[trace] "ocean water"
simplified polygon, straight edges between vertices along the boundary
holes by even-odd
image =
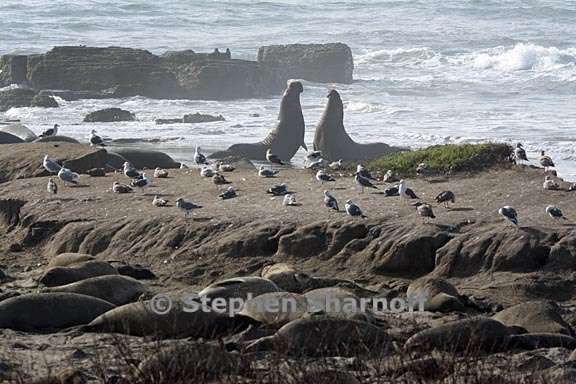
[[[524,142],[533,161],[540,149],[551,153],[561,176],[576,181],[576,1],[498,0],[357,0],[353,1],[303,0],[272,1],[122,0],[0,0],[0,54],[42,52],[56,45],[126,46],[144,48],[156,53],[180,49],[211,51],[215,48],[230,48],[234,58],[254,59],[259,46],[278,43],[344,42],[352,48],[355,61],[355,82],[350,85],[306,83],[302,101],[307,128],[306,141],[311,145],[315,126],[324,107],[328,90],[334,87],[340,91],[345,104],[345,123],[351,136],[359,142],[381,141],[415,148],[437,143]],[[62,108],[48,110],[32,108],[10,109],[1,117],[19,119],[38,132],[59,122],[63,134],[84,139],[92,128],[111,138],[162,138],[153,148],[165,150],[181,161],[190,161],[193,146],[198,144],[209,151],[226,148],[230,143],[258,141],[274,126],[280,97],[221,102],[152,100],[139,98],[61,102]],[[86,112],[115,105],[136,112],[137,122],[112,124],[82,124]],[[154,119],[176,117],[195,112],[223,114],[227,121],[198,125],[154,125]]]

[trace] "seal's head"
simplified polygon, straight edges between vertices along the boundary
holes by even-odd
[[[288,82],[287,92],[293,92],[298,94],[303,92],[303,86],[301,82],[299,81],[292,81],[292,80]]]
[[[334,90],[332,90],[328,93],[327,98],[331,100],[334,99],[340,99],[340,95],[339,95],[338,91]]]

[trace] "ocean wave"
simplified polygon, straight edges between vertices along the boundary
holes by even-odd
[[[425,60],[429,60],[438,56],[438,53],[428,47],[412,47],[410,48],[402,48],[384,49],[373,51],[358,55],[355,58],[355,62],[360,65],[365,64],[380,63],[384,63],[412,62],[416,60],[420,61]]]
[[[531,71],[547,72],[576,66],[576,48],[560,49],[553,47],[545,47],[534,44],[519,43],[512,48],[498,47],[491,50],[491,52],[478,54],[473,57],[473,66],[477,69],[494,69],[509,72],[533,70]]]

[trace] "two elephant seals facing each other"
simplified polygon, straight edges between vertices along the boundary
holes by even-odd
[[[225,151],[213,153],[210,158],[221,158],[229,156],[239,156],[251,160],[266,161],[266,151],[269,149],[283,161],[290,161],[301,146],[307,151],[308,150],[304,141],[305,125],[300,100],[300,95],[303,91],[302,83],[298,81],[289,81],[281,102],[279,116],[279,121],[275,129],[271,131],[265,139],[257,143],[248,143],[235,144],[231,146]]]
[[[374,143],[364,144],[356,143],[346,132],[343,122],[343,116],[344,114],[342,101],[339,93],[335,90],[331,90],[328,95],[328,103],[321,119],[316,128],[314,139],[314,151],[321,151],[323,158],[328,161],[335,161],[339,160],[348,161],[355,161],[368,160],[401,151],[401,148],[392,147],[383,143]]]
[[[0,328],[8,328],[21,331],[32,331],[60,329],[89,323],[99,316],[115,308],[113,304],[94,297],[72,293],[40,293],[38,294],[29,294],[10,298],[0,302]]]

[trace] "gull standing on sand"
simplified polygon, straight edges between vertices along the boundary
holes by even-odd
[[[435,219],[435,216],[433,212],[432,206],[426,203],[420,203],[420,202],[416,204],[417,209],[417,213],[425,220],[428,218]]]
[[[270,169],[263,166],[260,166],[258,173],[259,176],[262,177],[268,178],[273,177],[279,173],[279,171],[277,170]]]
[[[318,170],[316,174],[316,179],[322,183],[322,184],[325,182],[332,182],[336,181],[332,176],[328,174],[323,170]]]
[[[201,147],[197,146],[195,148],[194,160],[197,165],[207,165],[208,163],[205,155],[204,155],[200,152],[200,148]]]
[[[237,196],[235,189],[234,190],[233,186],[229,186],[224,192],[218,196],[224,200],[225,200],[233,198]]]
[[[543,184],[543,188],[546,190],[559,190],[560,188],[559,184],[555,181],[553,180],[551,176],[545,176],[545,180]]]
[[[284,164],[276,154],[272,153],[270,147],[266,152],[266,158],[269,162],[273,164],[284,165]]]
[[[118,194],[129,193],[133,192],[133,190],[130,186],[123,184],[120,183],[116,181],[113,183],[112,190],[113,192]]]
[[[294,193],[289,193],[285,195],[283,199],[283,205],[286,206],[295,206],[297,205],[296,200],[296,198]]]
[[[327,166],[326,161],[322,158],[320,158],[312,162],[306,164],[305,167],[307,169],[317,170],[323,168]]]
[[[517,164],[520,162],[528,161],[528,160],[526,152],[521,143],[517,143],[516,147],[514,150],[514,158]]]
[[[553,205],[548,205],[545,209],[545,211],[548,215],[554,219],[559,220],[557,219],[567,220],[567,219],[563,214],[562,210],[558,207]]]
[[[100,136],[96,135],[96,131],[95,130],[91,130],[91,133],[89,137],[90,146],[105,146],[103,139]]]
[[[355,204],[354,204],[352,200],[347,200],[346,203],[345,208],[348,215],[354,217],[360,217],[365,218],[368,216],[365,216],[360,208],[360,207]]]
[[[377,181],[378,180],[371,175],[371,174],[363,165],[359,164],[358,163],[356,173],[363,177],[364,178],[375,181]]]
[[[407,184],[404,180],[400,180],[399,184],[398,185],[398,190],[399,196],[405,201],[407,201],[412,198],[411,197],[407,192],[408,186],[407,188]]]
[[[169,174],[167,170],[157,167],[154,172],[154,178],[168,178]]]
[[[123,171],[124,175],[128,177],[133,179],[135,178],[139,178],[142,176],[134,167],[130,162],[124,162],[123,165]]]
[[[41,138],[56,136],[58,132],[59,125],[58,124],[54,124],[53,128],[48,129],[38,136]]]
[[[374,186],[368,178],[364,177],[359,173],[361,172],[357,172],[355,175],[355,183],[361,187],[361,191],[363,194],[365,186],[367,188],[379,189],[375,186]]]
[[[267,193],[272,194],[275,196],[279,196],[284,195],[288,193],[288,187],[285,183],[281,183],[283,184],[273,186],[267,190]]]
[[[440,193],[434,198],[437,203],[444,203],[444,208],[449,208],[449,204],[450,202],[454,204],[455,202],[455,196],[453,192],[451,191],[444,191]]]
[[[48,155],[45,155],[43,161],[43,166],[48,172],[57,174],[61,169],[62,167],[57,163],[49,158]]]
[[[343,168],[343,161],[344,160],[340,159],[337,161],[333,162],[328,165],[329,168],[335,170],[342,170]]]
[[[145,173],[142,173],[142,178],[138,179],[133,179],[131,182],[131,186],[140,188],[141,189],[145,188],[151,185],[151,181],[147,178]]]
[[[166,207],[168,203],[168,201],[159,197],[160,196],[156,195],[155,196],[152,202],[152,205],[158,207]]]
[[[52,178],[49,178],[47,185],[47,191],[52,194],[57,194],[58,190],[57,184],[56,184]]]
[[[77,185],[79,181],[79,175],[66,168],[62,167],[58,173],[58,177],[63,181],[65,185],[68,183],[72,184]]]
[[[541,153],[539,160],[540,164],[543,166],[545,171],[546,171],[551,167],[555,167],[555,165],[550,156],[546,155],[545,156],[545,151],[542,150]]]
[[[199,205],[192,202],[185,201],[183,198],[180,198],[176,200],[176,207],[181,210],[185,212],[185,217],[187,218],[189,214],[192,210],[201,208],[203,207]]]
[[[227,180],[226,180],[224,176],[218,173],[215,173],[212,178],[213,183],[215,184],[218,190],[219,190],[221,185],[229,184],[231,183]]]
[[[208,167],[203,167],[200,172],[200,174],[203,178],[204,177],[210,178],[214,176],[215,174],[214,170]]]
[[[329,208],[334,210],[339,211],[339,208],[338,203],[336,198],[334,198],[328,190],[324,190],[324,202],[325,206]]]
[[[509,206],[504,206],[498,210],[498,213],[507,219],[515,225],[517,226],[518,224],[518,220],[517,213],[515,209]]]

